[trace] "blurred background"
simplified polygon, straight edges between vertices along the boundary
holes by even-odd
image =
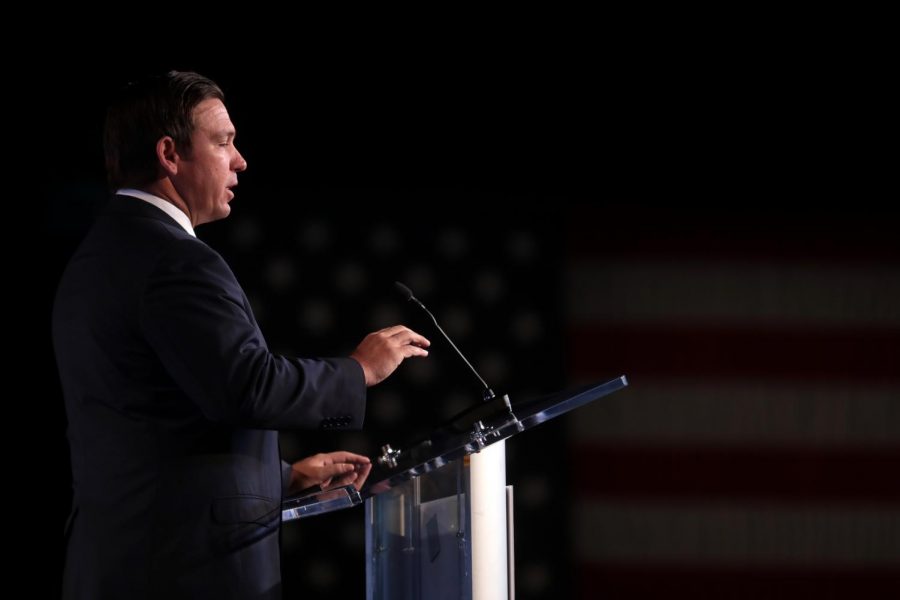
[[[224,255],[245,288],[272,350],[304,356],[347,355],[368,331],[403,321],[435,343],[428,360],[406,362],[391,379],[370,390],[365,432],[284,432],[281,451],[288,460],[323,450],[346,449],[373,455],[381,444],[413,438],[480,397],[480,387],[425,319],[392,290],[393,280],[404,281],[430,309],[493,388],[518,400],[626,374],[631,387],[508,442],[508,479],[515,486],[517,597],[522,598],[722,598],[881,597],[900,588],[900,230],[888,196],[871,193],[829,154],[816,111],[804,112],[785,81],[770,83],[784,92],[776,103],[765,89],[717,72],[716,94],[709,94],[709,73],[681,70],[659,58],[659,70],[633,74],[571,62],[489,60],[475,68],[448,55],[437,61],[382,62],[364,57],[338,65],[307,61],[278,72],[234,66],[223,60],[138,61],[56,73],[61,88],[73,91],[55,104],[47,124],[68,142],[39,186],[45,199],[42,223],[49,260],[44,276],[46,409],[55,419],[47,434],[60,457],[61,490],[67,489],[65,419],[49,341],[49,309],[60,272],[106,198],[100,136],[106,101],[114,90],[136,75],[173,68],[199,71],[220,83],[238,133],[236,144],[248,161],[228,219],[199,228],[198,235]],[[285,598],[364,598],[363,514],[361,508],[287,524],[283,531]],[[66,491],[47,508],[50,540],[58,541],[47,584],[59,586]],[[598,87],[600,73],[619,84]]]

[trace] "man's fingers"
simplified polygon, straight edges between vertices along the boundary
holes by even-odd
[[[369,464],[362,465],[360,469],[357,474],[358,478],[355,483],[355,485],[358,490],[361,489],[370,473],[372,469],[371,463]]]
[[[394,326],[396,327],[388,328],[390,331],[389,336],[394,338],[404,344],[411,344],[422,347],[430,347],[430,342],[427,338],[404,326]]]
[[[328,457],[335,463],[343,463],[366,464],[371,461],[368,457],[346,451],[336,451],[328,453]]]
[[[425,337],[410,330],[411,336],[410,343],[420,347],[426,348],[430,346],[431,342]]]
[[[429,353],[424,349],[417,346],[408,345],[402,347],[401,350],[402,355],[406,358],[414,356],[420,356],[427,357]]]
[[[354,465],[347,463],[342,462],[338,463],[326,464],[321,467],[321,477],[324,479],[328,478],[328,479],[355,471]]]
[[[358,476],[358,473],[354,471],[340,477],[333,481],[332,484],[333,487],[338,487],[348,485],[356,480]]]
[[[358,478],[358,474],[355,470],[348,473],[342,475],[338,477],[331,478],[328,485],[322,485],[322,489],[341,487],[349,484],[354,482]]]

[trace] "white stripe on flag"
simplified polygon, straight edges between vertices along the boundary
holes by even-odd
[[[688,443],[780,444],[797,443],[807,446],[814,444],[859,445],[896,444],[900,438],[900,385],[863,385],[857,382],[809,383],[738,381],[696,383],[655,379],[651,381],[636,381],[627,389],[584,407],[568,420],[572,440],[575,444],[625,442]]]
[[[567,310],[571,327],[583,323],[672,322],[695,321],[711,324],[722,323],[785,322],[795,326],[815,324],[837,327],[884,326],[900,327],[900,269],[895,265],[862,265],[826,266],[808,263],[773,263],[769,261],[671,260],[661,257],[657,260],[635,259],[576,261],[567,270]]]

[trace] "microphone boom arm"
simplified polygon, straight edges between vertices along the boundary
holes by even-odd
[[[442,328],[434,316],[421,301],[416,298],[410,288],[395,280],[395,286],[404,296],[407,300],[415,303],[429,316],[437,329],[458,355],[475,375],[481,383],[483,387],[483,401],[488,402],[497,397],[493,391]]]

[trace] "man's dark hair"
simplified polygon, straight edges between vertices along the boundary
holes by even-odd
[[[104,134],[104,147],[108,181],[112,191],[124,187],[138,187],[155,180],[159,175],[159,167],[155,148],[158,140],[167,135],[172,137],[179,151],[190,153],[191,137],[194,127],[192,115],[194,108],[205,99],[218,99],[224,101],[224,94],[217,84],[205,77],[193,72],[171,71],[162,76],[154,76],[126,85],[110,105],[106,118]]]

